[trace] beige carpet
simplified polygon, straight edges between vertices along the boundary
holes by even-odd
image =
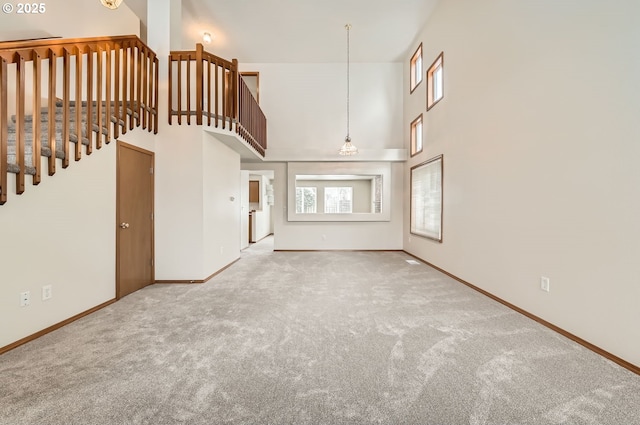
[[[152,285],[104,309],[0,357],[0,424],[501,424],[640,424],[640,377],[458,283],[423,264],[409,265],[410,256],[399,252],[272,252],[270,238],[245,250],[240,261],[204,285]]]

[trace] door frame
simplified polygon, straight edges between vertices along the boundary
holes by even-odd
[[[121,223],[120,210],[120,195],[119,191],[120,183],[120,165],[119,156],[120,149],[130,149],[150,156],[153,170],[151,181],[151,195],[152,211],[153,217],[151,221],[151,259],[152,263],[151,272],[151,284],[155,283],[155,153],[153,152],[125,142],[117,139],[116,152],[116,220],[115,224],[116,252],[116,276],[115,287],[117,300],[121,299],[120,276],[120,238],[118,237],[119,227],[119,223]]]

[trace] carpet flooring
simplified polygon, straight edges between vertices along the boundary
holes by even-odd
[[[408,263],[409,256],[401,252],[273,252],[270,238],[243,251],[241,260],[203,285],[151,285],[91,315],[0,356],[0,424],[379,424],[640,424],[640,377],[493,301],[425,265]]]

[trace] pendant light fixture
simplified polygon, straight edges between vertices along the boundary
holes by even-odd
[[[113,10],[117,9],[119,7],[123,0],[100,0],[103,6]]]
[[[350,95],[349,91],[350,75],[350,42],[349,35],[351,27],[351,24],[346,24],[345,28],[347,32],[347,99],[346,104],[347,108],[347,134],[345,138],[345,142],[339,151],[339,154],[343,156],[350,156],[358,154],[358,149],[353,145],[351,144],[351,140],[349,132],[349,123]]]

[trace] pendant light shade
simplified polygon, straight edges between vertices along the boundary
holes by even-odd
[[[346,100],[347,120],[347,134],[345,138],[345,141],[338,153],[342,156],[350,156],[358,154],[358,149],[352,144],[349,132],[350,104],[350,95],[349,91],[350,75],[350,44],[349,33],[351,28],[351,24],[346,24],[345,28],[347,32],[347,96]]]
[[[100,0],[103,6],[113,10],[117,9],[121,4],[123,0]]]

